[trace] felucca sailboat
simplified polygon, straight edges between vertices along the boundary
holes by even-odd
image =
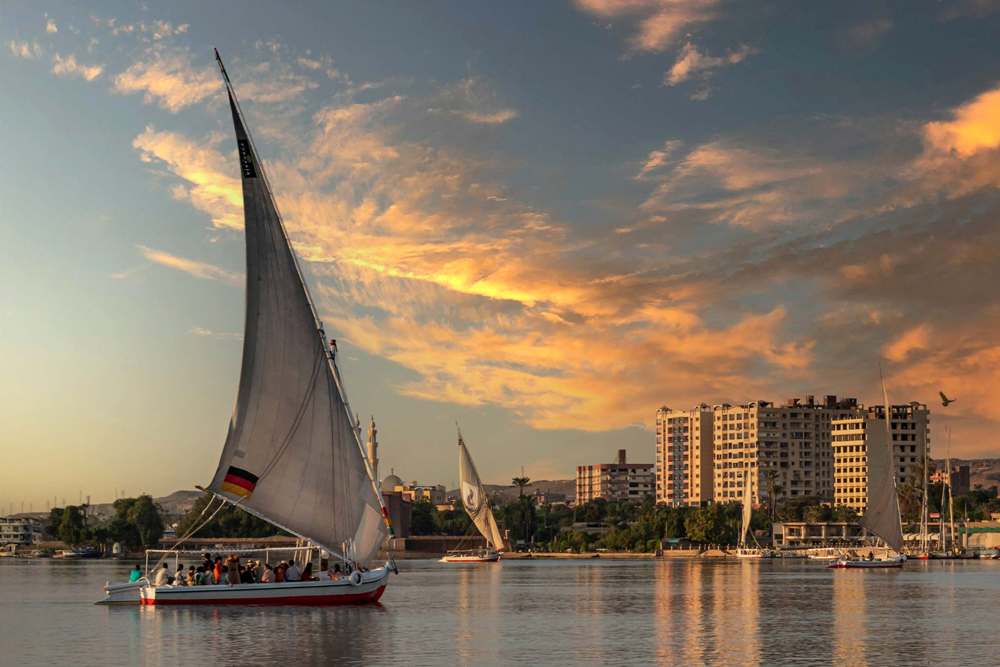
[[[235,131],[242,182],[247,260],[245,328],[241,374],[236,405],[216,473],[207,489],[221,507],[231,503],[341,560],[348,576],[311,581],[225,585],[153,585],[140,580],[139,597],[142,604],[334,604],[378,601],[387,584],[391,561],[377,568],[372,563],[392,527],[371,473],[337,365],[334,346],[328,351],[324,332],[278,212],[266,174],[252,140],[231,81],[216,50],[215,55],[226,88]]]
[[[756,559],[767,558],[771,556],[771,551],[762,548],[751,531],[751,524],[753,508],[753,494],[751,484],[751,472],[748,467],[744,473],[744,489],[742,503],[742,514],[741,531],[738,542],[737,557],[747,559]],[[749,534],[754,546],[750,546],[750,542],[746,539]]]
[[[504,540],[492,511],[487,491],[480,478],[465,444],[460,431],[458,435],[459,463],[459,491],[463,505],[473,524],[486,541],[486,547],[477,549],[448,551],[441,562],[458,563],[493,562],[499,561],[504,545]]]
[[[901,552],[903,544],[902,525],[895,479],[894,450],[891,421],[892,413],[883,378],[882,385],[886,434],[886,444],[881,446],[869,439],[866,453],[868,468],[868,502],[861,522],[870,533],[881,539],[887,548],[896,554],[877,557],[870,551],[870,558],[842,558],[827,567],[834,568],[886,568],[901,567],[905,559]]]

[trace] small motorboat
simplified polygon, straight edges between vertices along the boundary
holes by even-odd
[[[498,562],[501,558],[501,553],[493,549],[485,548],[486,549],[458,550],[449,551],[441,558],[439,562],[450,563],[467,563]]]
[[[898,555],[881,558],[856,558],[842,557],[826,567],[832,569],[872,569],[895,568],[901,568],[906,559],[904,555]]]

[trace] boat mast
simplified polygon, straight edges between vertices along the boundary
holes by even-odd
[[[923,437],[923,470],[922,493],[920,539],[921,537],[921,552],[925,554],[929,551],[928,521],[928,514],[929,510],[928,505],[928,447],[925,433]]]
[[[950,541],[953,552],[956,548],[955,539],[954,510],[953,503],[953,492],[951,482],[950,448],[951,442],[951,429],[949,425],[947,435],[946,464],[946,475],[948,495],[949,513],[949,521]]]
[[[260,176],[276,213],[278,228],[283,240],[290,250],[290,255],[311,312],[320,342],[320,348],[326,359],[349,421],[353,423],[353,413],[333,355],[327,352],[327,343],[325,331],[301,268],[297,254],[293,250],[283,219],[272,191],[263,160],[259,160]],[[213,49],[215,57],[228,92],[242,124],[254,155],[261,156],[255,144],[237,95],[217,49]],[[369,462],[358,432],[352,429],[359,454],[364,462],[368,478],[379,504],[390,538],[393,533],[388,511]],[[267,517],[259,517],[268,521]]]

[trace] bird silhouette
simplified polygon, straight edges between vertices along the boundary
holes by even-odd
[[[939,393],[943,407],[947,407],[957,399],[948,398],[942,391]]]

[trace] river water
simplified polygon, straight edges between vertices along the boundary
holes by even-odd
[[[402,561],[379,606],[317,608],[95,607],[105,581],[126,579],[129,565],[104,561],[0,560],[0,665],[395,665],[728,665],[1000,665],[1000,561],[911,562],[901,571],[834,571],[810,561],[734,562],[698,560],[626,561],[508,561],[497,564],[449,565],[426,561]]]

